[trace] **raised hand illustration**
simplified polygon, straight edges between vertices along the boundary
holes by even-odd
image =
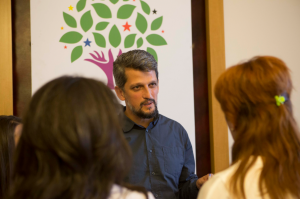
[[[114,86],[113,75],[113,65],[114,59],[112,54],[111,49],[109,49],[108,56],[108,63],[103,52],[102,53],[101,51],[102,55],[101,57],[97,51],[94,51],[96,55],[95,55],[91,53],[89,54],[94,58],[92,59],[85,59],[83,60],[88,61],[95,64],[100,68],[103,70],[107,77],[108,83],[107,81],[107,86],[112,89],[114,89],[115,85]],[[122,54],[122,50],[120,48],[118,56]]]

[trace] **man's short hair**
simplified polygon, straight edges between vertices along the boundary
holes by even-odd
[[[127,80],[127,78],[125,74],[125,69],[128,68],[132,68],[132,69],[141,71],[145,72],[149,72],[153,70],[155,71],[157,79],[158,81],[158,76],[157,63],[153,56],[149,53],[143,50],[133,50],[122,54],[119,56],[117,58],[113,64],[113,73],[115,80],[116,85],[120,88],[123,89],[124,86]]]

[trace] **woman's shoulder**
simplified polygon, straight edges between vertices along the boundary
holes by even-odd
[[[129,188],[122,187],[118,185],[113,185],[109,198],[110,199],[146,199],[146,197],[144,193],[128,189]],[[154,199],[154,195],[153,197],[152,193],[148,192],[148,199]]]
[[[209,199],[216,198],[220,199],[225,198],[231,198],[229,197],[228,184],[228,180],[235,170],[237,165],[233,165],[228,168],[227,169],[216,174],[204,184],[202,188],[201,188],[197,199]]]
[[[220,199],[225,198],[231,198],[229,192],[229,181],[232,176],[236,171],[240,164],[240,160],[225,170],[221,172],[216,174],[209,180],[202,187],[198,196],[198,199],[205,199],[216,198]],[[247,174],[244,185],[246,189],[246,193],[247,198],[257,198],[258,192],[258,182],[261,170],[263,163],[261,157],[258,157],[255,162],[255,163],[247,173]]]

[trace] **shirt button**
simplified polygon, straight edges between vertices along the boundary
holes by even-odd
[[[150,153],[152,153],[152,150],[149,150]]]
[[[152,175],[155,175],[155,172],[152,172]]]

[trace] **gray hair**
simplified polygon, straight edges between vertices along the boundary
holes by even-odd
[[[113,73],[115,80],[116,85],[120,88],[123,89],[124,86],[127,80],[127,78],[125,74],[125,69],[128,68],[132,68],[132,69],[141,71],[145,72],[149,72],[153,70],[155,71],[157,79],[158,79],[157,61],[154,58],[151,54],[143,50],[134,50],[121,54],[121,55],[117,57],[113,64]]]

